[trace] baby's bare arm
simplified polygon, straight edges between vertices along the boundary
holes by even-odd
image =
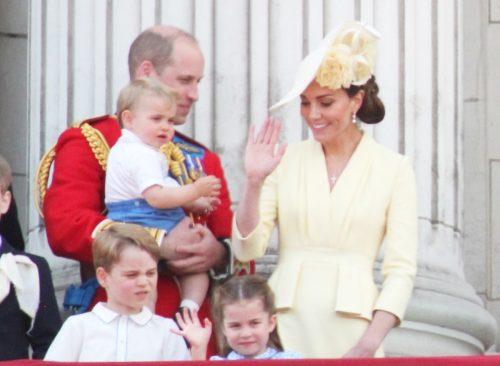
[[[211,197],[217,197],[220,193],[221,184],[219,179],[213,176],[206,176],[208,177],[203,177],[193,183],[178,187],[170,187],[158,185],[154,185],[149,187],[142,192],[142,196],[146,200],[148,204],[155,208],[162,209],[166,209],[184,206],[204,196]]]

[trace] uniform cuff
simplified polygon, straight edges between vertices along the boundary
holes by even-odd
[[[210,270],[210,277],[215,280],[223,280],[233,273],[233,256],[229,239],[227,238],[217,238],[218,242],[223,246],[226,252],[225,263],[222,265],[217,267]]]

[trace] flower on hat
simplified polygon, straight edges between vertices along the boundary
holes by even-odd
[[[322,41],[320,47],[314,50],[304,58],[298,68],[292,88],[276,103],[269,110],[274,110],[289,102],[301,94],[315,78],[319,85],[335,90],[342,87],[347,88],[353,85],[363,85],[370,79],[373,73],[376,51],[376,42],[380,35],[376,30],[359,22],[351,21],[337,29],[330,31]]]
[[[316,74],[316,80],[320,86],[329,88],[333,90],[343,87],[347,88],[353,85],[363,85],[370,79],[373,73],[376,50],[376,42],[378,38],[378,33],[358,22],[350,22],[337,32],[336,36],[327,49]]]
[[[332,46],[325,55],[321,65],[316,75],[316,80],[320,86],[329,88],[333,90],[342,87],[349,87],[352,81],[351,75],[353,74],[352,65],[352,59],[350,49],[346,46],[341,44],[341,45]]]

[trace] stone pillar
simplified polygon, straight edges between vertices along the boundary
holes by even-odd
[[[482,354],[488,351],[494,344],[497,327],[496,322],[490,313],[486,310],[482,301],[477,295],[473,287],[466,282],[463,276],[461,258],[461,234],[450,227],[446,227],[442,224],[424,223],[420,224],[420,233],[429,234],[434,240],[430,241],[420,238],[419,266],[413,295],[402,325],[391,332],[386,340],[386,350],[389,356],[425,356],[470,355]]]
[[[499,322],[500,318],[500,199],[500,151],[498,143],[498,137],[500,133],[500,109],[497,104],[500,99],[500,74],[498,66],[500,59],[500,45],[498,41],[500,34],[500,1],[496,0],[481,1],[463,0],[464,12],[464,29],[463,33],[464,55],[464,94],[463,98],[464,116],[464,186],[464,257],[466,277],[474,287],[481,298],[485,301],[486,307]],[[497,332],[496,348],[500,351],[500,332]]]
[[[462,41],[463,19],[461,2],[415,2],[412,8],[414,16],[406,18],[405,93],[405,150],[413,159],[417,180],[419,199],[419,261],[414,293],[402,326],[394,330],[387,339],[386,348],[390,356],[426,356],[483,354],[494,345],[497,328],[496,321],[486,309],[474,289],[465,279],[462,248],[464,236],[463,212],[464,208],[462,97],[463,93],[462,74],[463,46]]]

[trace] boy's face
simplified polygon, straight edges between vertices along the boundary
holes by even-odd
[[[4,190],[0,188],[0,217],[7,212],[10,206],[11,200],[11,193],[10,191],[6,189]]]
[[[127,246],[121,253],[119,261],[113,264],[112,269],[108,272],[99,266],[96,271],[98,282],[105,288],[107,295],[107,307],[122,315],[126,315],[139,313],[145,305],[151,303],[156,293],[157,279],[158,277],[156,260],[146,251],[133,246]]]
[[[122,112],[122,120],[125,127],[139,137],[145,143],[154,147],[159,148],[164,144],[168,142],[173,138],[174,132],[174,123],[172,120],[175,114],[175,106],[170,106],[161,98],[157,96],[150,95],[141,97],[136,106],[133,110],[126,110]]]

